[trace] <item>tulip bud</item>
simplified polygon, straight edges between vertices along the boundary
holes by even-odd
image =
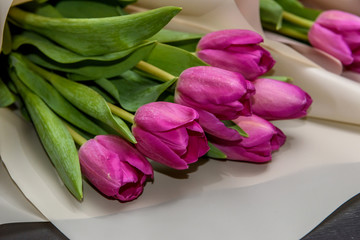
[[[298,86],[288,83],[272,79],[256,79],[253,83],[256,90],[256,94],[252,98],[252,107],[253,113],[268,120],[272,120],[289,119],[298,118],[306,116],[308,108],[311,106],[312,100],[309,94],[308,94]]]
[[[114,135],[99,135],[88,141],[81,146],[79,150],[79,155],[82,172],[85,177],[101,192],[107,196],[116,198],[122,201],[130,201],[136,198],[142,193],[144,185],[147,179],[153,177],[153,172],[151,164],[133,147],[123,139]]]
[[[254,115],[247,117],[242,116],[233,121],[248,134],[248,137],[238,141],[229,141],[226,139],[215,138],[210,136],[209,140],[213,145],[226,154],[228,159],[233,160],[237,160],[261,163],[270,161],[272,158],[272,152],[277,150],[284,144],[286,137],[282,131],[266,120]]]
[[[359,52],[360,44],[360,17],[349,13],[336,10],[328,10],[330,11],[325,11],[320,14],[310,29],[308,36],[311,45],[328,53],[341,61],[344,66],[349,69],[360,72],[360,50]]]
[[[270,70],[274,66],[275,62],[270,53],[259,45],[264,40],[258,33],[249,30],[233,29],[229,29],[227,30],[223,30],[210,33],[201,38],[197,47],[199,51],[197,52],[198,57],[210,65],[232,71],[239,72],[248,80],[252,80],[262,75]]]
[[[175,94],[175,102],[196,109],[201,109],[211,113],[221,120],[230,120],[242,115],[251,115],[250,101],[250,97],[254,94],[255,90],[251,82],[247,81],[241,74],[214,67],[206,66],[199,66],[186,69],[181,74],[178,79]]]
[[[194,109],[174,103],[164,102],[153,102],[142,106],[136,111],[132,130],[137,142],[136,146],[139,151],[149,158],[163,164],[176,169],[184,169],[188,168],[188,164],[196,162],[200,156],[204,155],[209,149],[204,132],[198,122],[199,115]]]

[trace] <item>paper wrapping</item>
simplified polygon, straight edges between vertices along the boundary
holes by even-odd
[[[276,75],[287,75],[294,78],[295,83],[310,93],[314,102],[307,119],[278,121],[274,124],[282,129],[288,137],[284,146],[274,154],[274,160],[268,164],[255,164],[232,161],[221,161],[204,158],[184,171],[175,171],[154,163],[155,179],[153,183],[148,183],[143,194],[135,201],[124,204],[105,198],[85,182],[84,187],[84,200],[80,202],[70,195],[57,176],[37,137],[32,125],[19,117],[8,109],[0,109],[0,155],[11,177],[24,195],[46,218],[50,220],[71,239],[98,239],[99,235],[110,237],[124,237],[136,239],[181,239],[186,235],[202,238],[217,239],[221,235],[231,239],[237,239],[238,234],[245,239],[273,238],[278,239],[298,239],[309,231],[343,202],[359,192],[359,187],[353,183],[359,181],[360,164],[358,142],[360,134],[360,113],[357,111],[360,91],[358,83],[328,71],[287,45],[268,39],[259,26],[257,11],[257,1],[249,0],[236,1],[228,0],[224,1],[206,0],[193,2],[189,1],[140,1],[130,11],[139,11],[165,5],[180,5],[184,10],[167,26],[172,29],[204,33],[220,29],[233,28],[255,29],[265,37],[264,47],[268,48],[277,62],[274,69]],[[10,0],[1,1],[1,10],[10,5]],[[265,226],[265,231],[259,231],[253,226]],[[179,230],[177,235],[173,237],[173,232],[178,228],[187,230]],[[208,231],[210,225],[216,232]],[[5,18],[1,15],[1,27]],[[238,221],[243,229],[239,231],[238,225]]]

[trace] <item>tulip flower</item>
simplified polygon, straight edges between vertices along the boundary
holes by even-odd
[[[248,134],[248,137],[243,137],[242,140],[234,141],[230,141],[226,139],[221,139],[209,136],[209,141],[220,150],[227,155],[227,159],[261,163],[270,161],[272,158],[272,152],[277,150],[285,143],[286,137],[282,131],[266,120],[255,115],[253,115],[248,117],[242,116],[232,121],[236,124]]]
[[[188,168],[188,164],[196,162],[198,158],[205,154],[209,149],[204,132],[198,122],[199,115],[194,109],[178,104],[166,102],[153,102],[142,106],[135,112],[134,123],[132,130],[137,142],[136,146],[139,151],[149,158],[163,164],[176,169],[184,169]]]
[[[298,86],[288,83],[272,79],[260,78],[253,81],[256,90],[256,94],[252,96],[252,109],[253,113],[268,120],[292,119],[306,116],[308,108],[309,108],[312,102],[312,99],[309,94],[308,94]]]
[[[232,71],[239,72],[248,80],[252,80],[262,75],[270,70],[274,66],[275,62],[270,53],[259,45],[264,40],[258,33],[249,30],[233,29],[229,29],[227,30],[222,30],[213,32],[206,35],[199,41],[197,54],[199,58],[210,65]]]
[[[181,74],[178,79],[175,94],[175,102],[196,109],[201,109],[211,113],[221,120],[230,120],[242,115],[251,115],[250,96],[254,94],[255,90],[251,82],[247,80],[239,73],[209,66],[199,66],[186,69]]]
[[[139,152],[125,140],[116,135],[99,135],[94,138],[84,143],[79,150],[79,157],[83,175],[101,192],[107,196],[116,198],[122,201],[130,201],[136,199],[143,191],[144,184],[148,178],[153,178],[153,172],[151,164]]]
[[[336,10],[328,10],[330,11],[325,11],[320,14],[310,29],[308,36],[311,45],[328,53],[341,61],[344,66],[349,69],[360,72],[360,17],[349,13]]]

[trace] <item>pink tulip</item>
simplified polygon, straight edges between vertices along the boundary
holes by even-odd
[[[175,94],[175,102],[187,106],[197,109],[201,109],[211,113],[221,120],[230,120],[242,115],[251,115],[250,98],[255,92],[254,88],[251,82],[247,81],[241,74],[214,67],[206,66],[200,66],[189,68],[182,72],[178,79]]]
[[[320,14],[310,29],[308,36],[311,45],[326,52],[331,55],[340,60],[345,67],[360,72],[359,67],[360,61],[359,57],[360,41],[360,17],[349,13],[336,10],[328,10],[330,11],[325,11]],[[351,65],[357,65],[354,67]]]
[[[101,192],[107,196],[116,198],[122,201],[130,201],[135,199],[143,192],[143,188],[147,179],[153,177],[153,172],[152,167],[148,161],[138,151],[122,138],[114,135],[98,135],[81,146],[79,150],[79,155],[82,172],[85,177]]]
[[[270,53],[259,45],[264,40],[258,33],[249,30],[233,29],[229,29],[227,30],[222,30],[213,32],[206,35],[202,38],[197,46],[199,51],[197,53],[198,57],[210,65],[232,71],[239,72],[248,80],[252,80],[262,75],[270,70],[274,66],[275,62]]]
[[[256,90],[256,94],[252,98],[252,107],[253,113],[268,120],[272,120],[289,119],[298,118],[306,116],[308,108],[311,106],[312,100],[309,94],[308,94],[298,86],[292,84],[271,79],[260,78],[253,81]]]
[[[247,138],[243,137],[242,140],[234,141],[229,141],[226,139],[222,139],[211,137],[209,137],[209,141],[216,147],[226,154],[228,159],[261,163],[270,161],[272,158],[272,152],[277,150],[284,144],[286,137],[282,131],[266,120],[254,115],[247,117],[242,116],[232,121],[240,127],[248,134]]]
[[[132,130],[137,142],[136,146],[139,151],[149,158],[163,164],[176,169],[184,169],[188,168],[188,164],[196,162],[198,158],[205,154],[209,149],[204,132],[198,122],[199,115],[194,109],[174,103],[164,102],[152,102],[139,108],[135,114],[134,123]]]

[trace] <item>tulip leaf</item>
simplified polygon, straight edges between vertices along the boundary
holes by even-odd
[[[28,68],[26,64],[22,59],[21,55],[13,53],[9,57],[10,63],[17,75],[20,80],[30,89],[36,94],[55,112],[63,118],[71,123],[75,126],[94,135],[98,135],[107,134],[107,132],[102,129],[94,123],[87,117],[70,104],[57,90],[44,79],[40,76]]]
[[[6,55],[10,53],[12,49],[12,38],[9,26],[7,21],[6,20],[4,27],[3,40],[1,50],[1,52],[5,54]]]
[[[244,137],[248,137],[248,135],[242,128],[232,121],[230,120],[223,120],[222,122],[224,123],[226,127],[236,130],[240,135]]]
[[[26,11],[28,11],[41,16],[55,18],[61,18],[63,17],[61,13],[53,6],[50,4],[45,0],[46,1],[32,1],[26,2],[26,3],[21,5],[22,9],[23,9]]]
[[[321,12],[321,11],[316,9],[306,8],[297,0],[275,0],[285,11],[289,12],[301,17],[314,21],[318,16]]]
[[[272,0],[260,0],[260,13],[261,21],[263,24],[267,23],[267,26],[271,26],[271,28],[277,30],[281,28],[283,19],[282,17],[283,9],[276,1]]]
[[[2,80],[0,77],[0,107],[6,107],[14,103],[16,99],[15,95],[12,93],[11,92],[7,86]]]
[[[69,132],[60,118],[50,110],[44,102],[35,94],[28,89],[18,80],[16,75],[14,72],[10,72],[11,78],[15,83],[25,103],[27,109],[30,114],[33,123],[44,148],[62,180],[71,193],[79,200],[81,200],[83,196],[82,187],[82,179],[79,160],[76,146]]]
[[[25,31],[20,34],[13,36],[13,50],[17,50],[23,45],[32,45],[35,47],[45,55],[52,60],[58,63],[68,64],[73,63],[89,60],[98,61],[112,61],[117,60],[123,58],[127,56],[136,50],[142,47],[154,44],[154,41],[150,41],[142,43],[133,47],[120,51],[98,56],[83,56],[75,53],[69,50],[58,45],[46,38],[40,35],[33,32]]]
[[[264,76],[261,78],[265,78],[272,79],[280,81],[289,83],[293,81],[294,80],[290,77],[286,76]]]
[[[146,44],[141,45],[129,54],[122,58],[110,61],[93,61],[91,60],[78,62],[75,64],[63,64],[53,61],[49,59],[45,56],[41,54],[31,54],[27,55],[29,59],[37,64],[50,69],[61,71],[69,73],[68,77],[73,80],[79,81],[84,80],[93,80],[97,79],[114,77],[132,68],[140,61],[150,54],[150,53],[153,48],[155,43],[151,42]]]
[[[212,144],[213,143],[208,142],[208,147],[209,145],[210,149],[207,153],[206,156],[211,158],[220,159],[227,159],[227,155],[219,149]]]
[[[176,80],[176,78],[170,81],[163,83],[158,83],[142,76],[132,71],[128,71],[122,74],[122,79],[113,80],[111,81],[116,88],[119,92],[120,101],[120,105],[126,110],[135,112],[139,107],[145,104],[156,101],[162,93],[172,85]]]
[[[95,81],[96,84],[106,91],[116,100],[120,103],[120,97],[119,92],[114,84],[110,81],[107,79],[103,78]]]
[[[183,41],[189,40],[193,40],[198,41],[204,35],[202,34],[189,33],[177,31],[165,29],[163,29],[153,36],[148,39],[151,40],[155,40],[162,43],[169,43]]]
[[[146,60],[149,63],[173,75],[178,76],[186,69],[191,67],[198,66],[204,66],[208,65],[193,54],[185,50],[176,47],[161,43],[157,43],[155,47],[149,56]]]
[[[28,63],[29,68],[34,71],[47,80],[69,101],[76,107],[87,114],[94,118],[99,120],[113,128],[121,135],[129,141],[136,144],[136,141],[129,128],[120,118],[118,119],[114,117],[107,103],[103,97],[98,93],[89,87],[80,83],[72,81],[53,73],[47,71],[31,63]]]
[[[75,18],[51,18],[45,17],[24,11],[17,7],[11,8],[8,14],[8,20],[25,29],[37,32],[49,38],[68,49],[82,55],[88,56],[91,55],[102,55],[127,49],[136,45],[157,33],[182,9],[178,7],[167,6],[143,12],[114,17],[77,19]]]
[[[109,1],[109,0],[96,1],[92,0],[63,0],[56,3],[55,7],[64,17],[69,18],[97,18],[117,16],[121,15],[121,12],[119,10],[120,6],[119,1],[113,0]]]

